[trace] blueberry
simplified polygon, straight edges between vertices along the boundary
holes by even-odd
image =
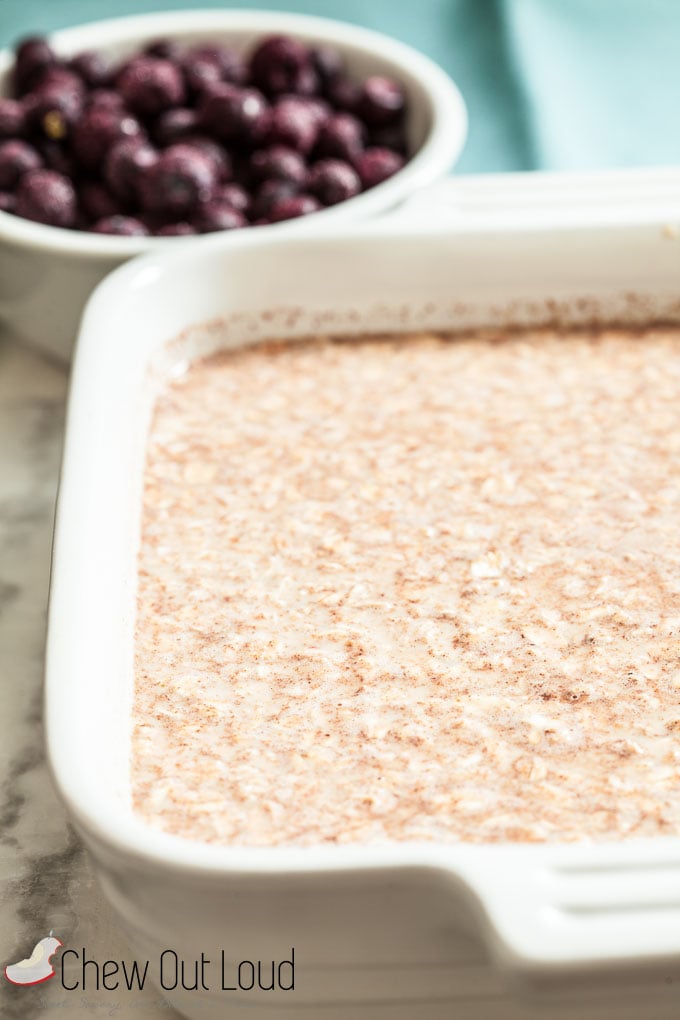
[[[390,149],[405,157],[408,153],[408,144],[402,123],[375,129],[370,132],[370,146],[374,147]]]
[[[19,183],[16,198],[16,212],[19,216],[48,225],[63,227],[71,227],[75,225],[77,209],[76,193],[70,180],[63,175],[51,170],[35,169],[24,174]]]
[[[72,129],[71,142],[72,150],[76,158],[85,169],[95,169],[102,161],[109,150],[115,142],[124,138],[137,138],[143,134],[141,126],[137,120],[125,111],[91,106],[82,116]]]
[[[167,224],[159,228],[155,232],[157,236],[185,236],[196,235],[197,229],[184,220],[179,222]]]
[[[186,144],[176,144],[164,151],[156,162],[140,179],[140,195],[143,207],[148,210],[160,210],[179,217],[190,213],[213,196],[217,183],[217,175],[213,161],[199,149]]]
[[[278,98],[278,102],[282,103],[286,100],[294,100],[296,105],[306,110],[320,128],[332,114],[333,110],[327,101],[319,96],[315,96],[292,94],[286,94]]]
[[[181,44],[172,39],[163,39],[154,40],[144,48],[144,54],[153,57],[158,58],[176,63],[180,61],[183,55],[183,50]]]
[[[32,146],[22,140],[9,140],[0,143],[0,190],[10,190],[14,188],[24,174],[39,168],[43,165],[43,161],[38,151]]]
[[[245,83],[247,76],[247,70],[243,58],[234,50],[227,47],[208,44],[200,44],[190,49],[186,56],[190,59],[198,59],[211,61],[218,67],[222,80],[238,84]]]
[[[168,60],[147,56],[134,58],[128,62],[117,77],[117,86],[130,110],[142,117],[152,117],[173,106],[181,105],[185,100],[186,95],[182,75],[178,66]]]
[[[215,198],[204,203],[199,207],[193,220],[193,224],[199,232],[204,233],[225,230],[238,229],[247,225],[247,221],[243,213],[236,209],[221,198]]]
[[[316,151],[320,156],[336,158],[352,163],[358,156],[363,149],[366,141],[366,130],[363,124],[352,114],[340,112],[333,115],[321,126],[317,140]]]
[[[76,163],[68,145],[61,141],[55,141],[48,138],[36,139],[35,145],[41,155],[44,165],[48,168],[73,178],[76,174]]]
[[[5,191],[0,191],[0,212],[13,213],[15,212],[16,204],[16,197],[13,193]]]
[[[302,68],[295,84],[295,94],[299,96],[312,98],[318,96],[321,90],[321,79],[314,67],[310,64]]]
[[[92,226],[91,230],[96,233],[112,235],[129,236],[148,236],[149,232],[147,228],[139,219],[129,216],[118,214],[100,219]]]
[[[321,82],[324,87],[330,82],[342,75],[344,71],[344,61],[338,50],[332,46],[322,44],[312,49],[310,53],[312,64],[320,78]]]
[[[214,81],[205,81],[199,94],[194,97],[194,106],[199,114],[209,98],[213,96],[224,96],[228,92],[232,92],[238,87],[233,83],[227,82],[220,80]]]
[[[120,203],[104,185],[96,181],[87,180],[81,183],[78,194],[80,208],[88,220],[96,221],[114,216],[120,212]]]
[[[202,152],[212,160],[215,166],[216,174],[218,181],[223,181],[231,179],[232,175],[232,158],[229,152],[221,145],[212,139],[201,135],[194,135],[192,134],[181,140],[185,143]]]
[[[157,235],[160,229],[166,226],[173,221],[173,217],[164,211],[158,210],[151,211],[139,209],[134,211],[133,216],[142,222],[150,235]]]
[[[84,105],[87,95],[87,88],[82,79],[77,73],[62,65],[54,65],[46,70],[39,83],[32,91],[32,95],[47,90],[57,93],[67,92],[72,94],[79,99],[80,103]]]
[[[223,82],[238,84],[245,83],[247,76],[247,70],[241,57],[233,50],[217,46],[203,44],[191,48],[184,56],[182,62],[183,71],[188,88],[195,94],[199,95],[212,84]]]
[[[252,54],[250,62],[250,70],[252,82],[268,95],[300,91],[299,86],[302,72],[310,66],[310,54],[306,47],[298,41],[289,37],[279,35],[267,38],[258,45]]]
[[[68,65],[70,69],[77,73],[90,88],[105,87],[110,77],[110,67],[108,62],[100,53],[93,51],[84,51],[70,60]]]
[[[195,96],[199,96],[211,85],[222,82],[222,74],[218,63],[212,59],[204,56],[197,56],[192,59],[187,55],[182,62],[182,67],[184,78],[188,91]]]
[[[274,208],[283,201],[299,194],[299,188],[291,182],[274,179],[269,179],[262,184],[256,192],[251,203],[249,213],[253,221],[264,219],[268,222]]]
[[[374,147],[370,147],[358,157],[355,165],[363,186],[366,189],[373,187],[395,174],[404,164],[403,157],[389,149]]]
[[[87,85],[81,75],[68,63],[57,62],[48,67],[44,72],[39,82],[31,91],[37,91],[50,85],[57,85],[63,88],[72,90],[83,94],[87,89]]]
[[[319,202],[312,196],[306,194],[302,194],[283,199],[274,205],[268,217],[269,222],[273,223],[295,218],[313,213],[321,209]]]
[[[230,143],[244,143],[254,147],[267,135],[271,116],[269,105],[260,91],[253,88],[242,88],[228,84],[224,84],[205,95],[199,108],[199,119],[204,129],[221,140]]]
[[[251,174],[250,165],[251,151],[246,147],[236,148],[231,150],[232,162],[232,173],[230,179],[249,190],[251,183]]]
[[[138,137],[124,139],[115,143],[109,151],[103,165],[103,178],[114,195],[124,202],[132,201],[136,198],[140,177],[158,161],[158,153]]]
[[[249,79],[249,69],[242,55],[239,53],[229,48],[221,47],[219,51],[220,55],[220,61],[223,80],[226,82],[242,85],[248,84]]]
[[[164,147],[179,141],[196,132],[197,128],[197,118],[196,113],[193,109],[182,107],[177,107],[165,111],[159,116],[153,128],[153,136],[155,141],[159,146]]]
[[[361,191],[361,180],[355,170],[346,162],[335,159],[325,159],[314,164],[309,173],[308,190],[313,195],[325,206],[334,205],[353,197]]]
[[[333,107],[340,111],[344,111],[355,113],[359,105],[361,97],[361,89],[359,85],[348,77],[341,75],[328,82],[325,88],[325,93],[326,97]]]
[[[51,83],[44,86],[26,98],[26,111],[29,128],[43,137],[58,141],[68,137],[72,127],[81,115],[83,107],[83,95],[69,86],[63,87],[57,83]]]
[[[391,78],[380,76],[371,76],[364,81],[358,106],[358,113],[367,125],[371,127],[382,127],[399,122],[403,116],[407,105],[403,88],[397,81]]]
[[[237,184],[233,183],[229,183],[221,186],[216,191],[215,198],[221,200],[246,216],[250,208],[251,200],[249,194],[244,188]]]
[[[21,102],[12,99],[0,97],[0,139],[17,138],[21,136],[25,133],[26,125],[26,120],[24,108]]]
[[[112,89],[104,88],[98,88],[91,91],[87,98],[88,107],[92,108],[96,107],[120,110],[124,108],[124,104],[122,96],[117,92]]]
[[[288,146],[304,154],[309,153],[315,144],[320,127],[318,116],[303,97],[287,96],[278,100],[273,107],[269,135],[269,141],[273,144]]]
[[[15,62],[13,74],[13,82],[17,95],[22,95],[37,85],[41,77],[47,69],[56,63],[56,56],[46,39],[39,37],[33,37],[23,40],[16,50]]]
[[[256,184],[271,179],[288,181],[301,189],[307,180],[307,166],[302,156],[294,150],[283,146],[276,145],[265,149],[257,150],[252,154],[250,162],[251,180]]]

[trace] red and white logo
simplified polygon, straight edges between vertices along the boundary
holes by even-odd
[[[23,986],[28,986],[42,983],[50,979],[55,975],[55,971],[51,964],[51,960],[63,943],[50,932],[49,936],[42,939],[35,945],[30,957],[5,967],[5,977],[12,984]]]

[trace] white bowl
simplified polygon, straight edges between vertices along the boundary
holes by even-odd
[[[329,224],[360,219],[381,213],[450,171],[465,141],[467,121],[465,106],[457,87],[437,65],[410,47],[378,33],[331,20],[286,13],[241,10],[231,11],[210,10],[161,13],[102,21],[61,31],[50,38],[58,54],[70,55],[92,48],[118,57],[133,52],[154,38],[169,37],[192,43],[204,39],[247,49],[257,38],[270,33],[290,34],[301,39],[331,43],[342,52],[350,72],[360,77],[372,73],[391,74],[404,84],[410,101],[409,140],[415,154],[393,178],[348,201],[308,217],[259,230],[298,232],[317,231]],[[50,227],[0,212],[0,319],[28,342],[68,359],[84,304],[95,285],[112,269],[132,256],[170,245],[194,243],[196,239],[111,237]],[[14,55],[8,51],[0,52],[0,95],[7,82]]]
[[[210,845],[170,835],[146,825],[131,809],[129,752],[136,572],[144,446],[151,400],[148,369],[161,355],[174,361],[222,346],[325,332],[354,333],[564,322],[678,320],[677,274],[680,186],[675,173],[562,178],[532,175],[459,183],[453,207],[441,196],[415,220],[401,213],[370,224],[334,227],[308,238],[243,231],[234,242],[216,235],[193,248],[155,254],[120,269],[98,288],[85,313],[74,368],[55,537],[47,656],[46,717],[49,757],[58,788],[94,859],[103,890],[154,980],[158,980],[159,954],[169,947],[191,962],[205,952],[212,963],[209,993],[164,990],[169,1001],[193,1020],[239,1015],[251,1020],[444,1020],[593,1019],[662,1020],[677,1014],[677,991],[664,985],[663,975],[676,972],[680,947],[680,839],[668,837],[592,845],[422,844],[248,848]],[[289,959],[292,945],[297,956],[295,992],[221,992],[219,980],[220,950],[228,961]]]

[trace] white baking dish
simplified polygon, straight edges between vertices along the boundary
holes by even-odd
[[[148,256],[117,271],[98,288],[85,313],[74,370],[55,540],[47,662],[47,728],[50,759],[59,789],[95,860],[103,888],[131,937],[138,958],[153,960],[168,946],[188,961],[224,950],[226,961],[284,959],[295,946],[296,990],[276,992],[166,992],[167,999],[194,1019],[226,1015],[285,1018],[484,1018],[610,1016],[655,1020],[677,1015],[678,992],[663,979],[680,963],[680,838],[561,846],[401,844],[386,848],[342,847],[249,850],[204,845],[150,829],[130,809],[128,769],[136,551],[145,432],[152,393],[148,368],[221,346],[315,333],[539,323],[680,321],[680,174],[640,172],[585,177],[535,176],[461,180],[381,223],[329,229],[323,236],[285,240],[246,232],[237,241],[207,240],[190,251]]]

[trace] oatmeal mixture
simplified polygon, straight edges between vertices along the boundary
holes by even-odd
[[[400,840],[552,841],[680,834],[680,331],[657,329],[644,334],[621,332],[390,339],[273,344],[207,359],[167,386],[155,412],[148,449],[139,576],[132,780],[135,809],[150,823],[170,832],[214,843],[250,845],[375,842]]]

